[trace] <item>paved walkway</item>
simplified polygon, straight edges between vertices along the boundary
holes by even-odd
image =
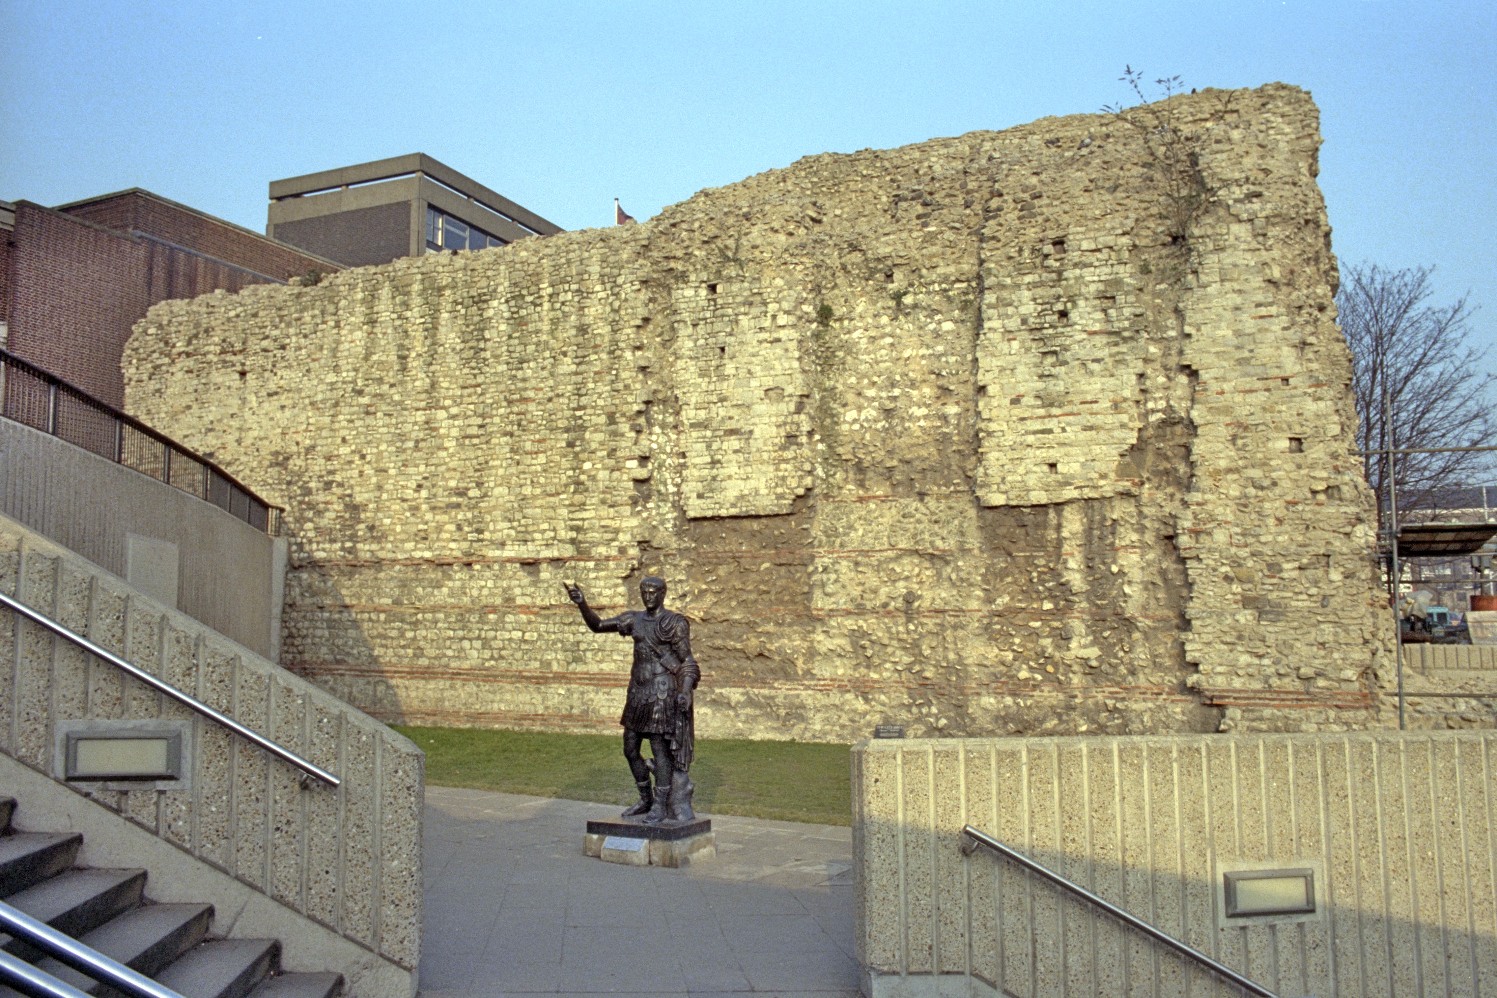
[[[617,816],[618,807],[431,786],[426,793],[424,838],[425,928],[420,976],[422,998],[492,998],[522,995],[626,995],[677,998],[757,994],[791,998],[856,998],[858,970],[854,957],[851,829],[712,815],[718,856],[681,870],[611,864],[582,855],[585,821]]]

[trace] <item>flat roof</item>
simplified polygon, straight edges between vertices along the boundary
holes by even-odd
[[[562,232],[562,228],[478,182],[423,153],[413,153],[272,181],[269,186],[269,198],[273,202],[328,193],[352,187],[371,185],[414,175],[421,175],[492,212],[506,218],[531,231],[544,235]]]
[[[1437,523],[1400,526],[1398,537],[1398,554],[1400,558],[1430,557],[1435,558],[1454,557],[1475,554],[1497,535],[1497,523]]]

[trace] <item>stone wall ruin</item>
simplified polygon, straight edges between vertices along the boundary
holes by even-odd
[[[1390,656],[1372,566],[1372,506],[1354,453],[1349,354],[1334,321],[1335,266],[1317,173],[1318,114],[1306,93],[1277,83],[1254,91],[1207,91],[1113,115],[1074,116],[885,151],[821,155],[696,196],[641,225],[567,233],[480,252],[408,259],[331,275],[314,287],[260,288],[157,306],[137,329],[125,359],[129,411],[226,467],[286,512],[291,549],[282,662],[381,718],[440,724],[615,731],[629,646],[586,631],[562,590],[574,578],[604,614],[637,604],[637,579],[658,572],[672,581],[671,605],[689,615],[704,677],[697,713],[701,735],[851,740],[887,721],[915,735],[1314,729],[1377,723],[1377,671]]]

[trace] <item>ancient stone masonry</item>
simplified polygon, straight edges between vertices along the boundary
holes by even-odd
[[[1349,354],[1333,320],[1335,269],[1316,173],[1318,114],[1303,91],[1273,84],[1255,91],[1208,91],[1116,115],[1077,116],[886,151],[818,156],[692,198],[642,225],[568,233],[475,253],[417,258],[331,275],[316,287],[260,288],[157,306],[137,329],[125,359],[129,409],[285,506],[293,554],[285,617],[285,663],[383,718],[455,724],[613,731],[629,656],[580,634],[561,583],[576,579],[606,614],[624,606],[641,575],[666,574],[704,669],[697,716],[701,735],[851,740],[888,721],[919,735],[1338,728],[1378,722],[1377,673],[1388,659],[1371,560],[1371,504],[1353,452]],[[1170,176],[1149,142],[1186,143],[1188,175]]]

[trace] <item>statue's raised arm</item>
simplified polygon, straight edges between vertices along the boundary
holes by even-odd
[[[595,633],[605,630],[604,622],[594,610],[588,605],[584,593],[575,582],[568,582],[564,584],[568,597],[577,607],[589,629]]]

